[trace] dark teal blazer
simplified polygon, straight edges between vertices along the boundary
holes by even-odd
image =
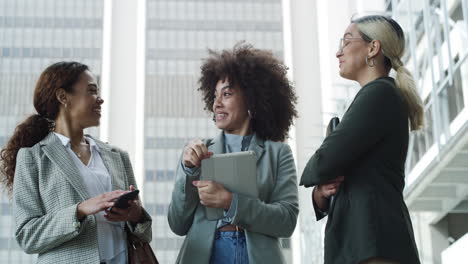
[[[396,261],[402,264],[420,264],[409,213],[404,201],[403,190],[405,183],[404,165],[407,153],[409,133],[408,110],[402,96],[396,86],[393,78],[385,77],[373,81],[364,86],[358,93],[337,127],[324,141],[320,147],[307,163],[299,184],[308,187],[324,183],[344,174],[345,180],[341,186],[329,213],[325,234],[325,264],[356,264],[373,257],[378,257]]]

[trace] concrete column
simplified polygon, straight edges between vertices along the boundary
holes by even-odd
[[[130,156],[139,188],[143,188],[143,160],[144,132],[143,126],[144,114],[144,85],[145,69],[144,65],[145,47],[145,1],[121,0],[105,0],[104,22],[102,95],[105,102],[103,106],[103,116],[101,126],[101,139],[127,151]]]
[[[322,101],[320,67],[319,44],[317,25],[317,4],[315,0],[292,0],[290,4],[291,69],[292,73],[292,79],[294,83],[298,97],[298,107],[299,117],[296,121],[294,139],[295,137],[297,173],[299,179],[308,160],[320,144],[322,140],[323,131],[322,126]],[[299,191],[300,213],[296,232],[300,243],[300,249],[292,248],[295,254],[294,263],[321,263],[323,259],[321,228],[322,223],[316,222],[311,203],[311,189],[306,189],[300,186]],[[300,257],[296,256],[300,253]]]

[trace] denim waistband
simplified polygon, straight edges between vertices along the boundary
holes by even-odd
[[[216,239],[220,237],[229,237],[240,238],[244,238],[245,240],[245,234],[244,232],[234,231],[226,231],[220,232],[222,231],[217,231],[215,235],[215,237]]]

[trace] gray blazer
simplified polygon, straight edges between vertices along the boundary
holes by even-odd
[[[57,136],[52,132],[44,139],[30,148],[21,148],[18,154],[13,189],[13,207],[15,222],[15,238],[22,249],[29,254],[39,254],[37,263],[99,263],[99,258],[96,220],[94,215],[87,216],[83,221],[79,222],[76,217],[77,204],[90,198],[88,194],[78,169]],[[113,190],[121,189],[125,190],[129,189],[129,185],[136,185],[128,154],[123,151],[95,139],[100,151],[102,159],[109,172]],[[133,227],[130,223],[126,224],[134,234],[149,242],[151,238],[151,217],[144,211],[144,221]]]
[[[289,145],[280,142],[264,141],[254,135],[250,144],[249,150],[253,150],[256,154],[257,160],[257,182],[259,193],[259,199],[253,199],[239,194],[237,211],[231,223],[245,229],[249,263],[285,263],[278,238],[291,236],[295,228],[299,211],[298,204],[298,192],[295,165]],[[206,220],[204,206],[200,204],[197,190],[192,184],[192,180],[198,180],[199,176],[190,176],[186,175],[179,161],[177,171],[177,176],[168,213],[168,221],[173,232],[181,236],[186,236],[176,263],[195,263],[200,264],[209,263],[212,247],[217,226],[217,221]],[[216,154],[224,153],[224,142],[222,132],[216,139],[204,141],[208,149]]]

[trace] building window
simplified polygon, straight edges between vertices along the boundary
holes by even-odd
[[[175,177],[175,171],[173,170],[146,170],[145,173],[145,181],[153,182],[164,181],[174,181]]]
[[[3,57],[7,57],[10,56],[10,49],[8,48],[2,48],[2,55]]]

